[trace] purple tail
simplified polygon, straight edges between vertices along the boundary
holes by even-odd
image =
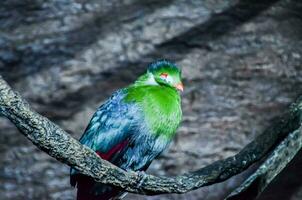
[[[108,200],[114,197],[116,197],[122,194],[122,191],[114,187],[109,186],[99,183],[95,182],[94,180],[87,176],[81,174],[75,173],[75,170],[71,169],[71,173],[70,180],[71,185],[77,187],[77,200]],[[128,140],[125,140],[115,146],[106,153],[96,152],[102,159],[110,161],[112,157],[116,154],[115,153],[119,152],[128,144]]]
[[[71,180],[72,183],[76,183],[77,191],[77,200],[108,200],[121,194],[121,191],[116,188],[115,188],[98,183],[94,181],[89,177],[80,174],[76,174],[75,176],[74,174]]]

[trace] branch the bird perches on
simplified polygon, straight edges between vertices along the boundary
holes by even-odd
[[[257,137],[237,154],[226,159],[217,161],[196,171],[173,177],[160,177],[146,174],[142,176],[141,174],[134,172],[127,172],[102,159],[94,152],[90,149],[82,145],[57,125],[34,111],[30,107],[28,103],[23,100],[19,94],[13,91],[9,85],[0,76],[0,110],[1,114],[9,119],[19,130],[24,135],[35,145],[40,149],[63,163],[73,167],[82,173],[91,177],[96,181],[107,184],[119,187],[129,192],[149,195],[153,195],[167,193],[184,193],[205,186],[220,182],[242,172],[254,163],[265,157],[278,144],[289,134],[299,129],[301,123],[302,103],[302,99],[299,100],[290,107],[289,112],[285,114],[274,124]]]

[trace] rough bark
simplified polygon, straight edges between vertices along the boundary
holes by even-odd
[[[186,92],[182,96],[182,105],[184,117],[175,139],[168,150],[151,164],[149,173],[161,176],[178,175],[207,165],[217,160],[224,159],[235,154],[270,125],[274,118],[281,115],[287,108],[302,92],[302,44],[301,40],[302,5],[300,0],[207,0],[203,1],[189,0],[173,0],[169,1],[149,0],[144,1],[132,0],[114,0],[110,1],[90,0],[2,0],[0,6],[0,73],[16,91],[19,91],[35,110],[58,124],[75,138],[80,137],[95,110],[112,92],[129,84],[144,71],[149,62],[161,58],[167,58],[175,61],[182,68]],[[75,191],[69,184],[69,167],[57,161],[32,145],[8,120],[0,118],[0,195],[3,199],[14,200],[32,199],[37,200],[70,200],[75,198]],[[277,177],[262,195],[264,200],[301,199],[301,164],[301,153],[282,174],[283,178]],[[244,180],[249,171],[223,182],[181,195],[176,194],[148,196],[130,194],[126,199],[162,200],[172,199],[213,200],[222,199]]]
[[[220,182],[242,172],[248,167],[265,156],[277,142],[284,138],[288,133],[298,128],[301,122],[300,116],[301,114],[302,102],[298,101],[297,104],[293,105],[288,115],[281,117],[283,118],[249,144],[237,154],[224,160],[219,161],[193,172],[174,177],[158,177],[150,175],[142,175],[132,172],[126,172],[99,158],[93,151],[88,148],[83,146],[59,127],[44,117],[34,112],[24,100],[10,88],[4,80],[0,77],[0,107],[1,113],[5,116],[32,142],[39,148],[58,160],[71,166],[78,170],[82,173],[91,177],[95,180],[102,183],[116,186],[130,192],[150,195],[168,193],[184,193],[208,185]]]
[[[252,174],[249,178],[226,198],[226,200],[240,200],[242,199],[247,200],[251,200],[256,199],[273,180],[288,164],[296,155],[302,146],[302,138],[301,127],[288,135],[284,141],[282,141],[265,162],[258,168],[256,172]]]

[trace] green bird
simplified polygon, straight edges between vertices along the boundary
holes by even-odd
[[[150,64],[146,73],[142,75],[132,84],[128,87],[118,90],[102,105],[98,108],[81,138],[80,142],[92,149],[102,158],[127,171],[145,171],[154,159],[162,153],[167,147],[173,139],[182,117],[181,102],[179,91],[183,91],[183,85],[181,81],[181,70],[173,63],[166,60],[161,60]],[[122,195],[123,192],[114,187],[95,182],[90,178],[81,174],[72,168],[70,181],[72,185],[77,187],[77,200],[103,200],[113,198]]]

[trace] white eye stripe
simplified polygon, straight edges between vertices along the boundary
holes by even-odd
[[[173,79],[174,81],[173,77],[166,73],[164,73],[160,75],[161,79],[162,79],[169,83],[173,83]]]
[[[168,75],[165,79],[168,83],[172,83],[173,81],[173,77],[172,77]]]

